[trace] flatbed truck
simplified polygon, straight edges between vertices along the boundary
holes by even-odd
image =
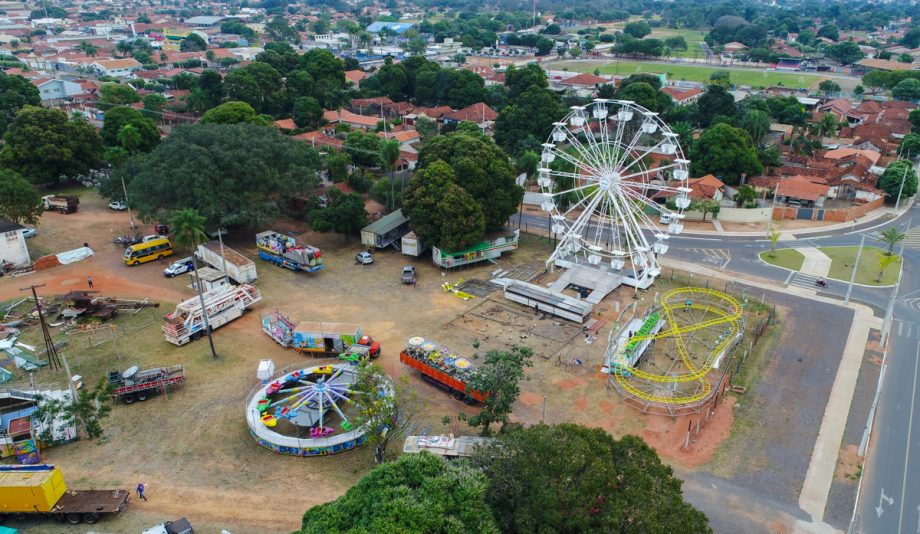
[[[408,346],[400,352],[400,362],[418,371],[424,379],[446,390],[456,399],[470,405],[484,402],[488,394],[477,390],[468,390],[467,383],[475,372],[469,359],[455,355],[446,348],[420,337],[414,337],[409,340]]]
[[[67,488],[63,476],[56,466],[44,464],[22,466],[10,465],[0,466],[0,514],[19,514],[33,516],[44,516],[74,524],[84,523],[93,524],[105,515],[119,515],[128,505],[129,491],[120,489],[98,490],[75,490]]]
[[[109,372],[109,381],[113,387],[111,395],[126,404],[132,404],[136,401],[145,401],[161,392],[166,392],[169,388],[183,384],[186,380],[182,364],[176,366],[141,369],[137,366],[133,366],[123,372],[113,371]]]

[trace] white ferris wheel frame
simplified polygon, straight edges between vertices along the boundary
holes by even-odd
[[[689,162],[685,157],[676,133],[654,113],[632,101],[611,99],[596,99],[588,106],[575,106],[554,128],[543,148],[537,180],[543,196],[541,208],[551,215],[550,232],[563,236],[547,262],[548,266],[566,258],[596,266],[606,262],[615,272],[631,267],[635,279],[657,276],[660,272],[657,255],[667,253],[669,236],[683,232],[683,211],[690,205]],[[653,153],[674,157],[669,162],[657,167],[648,168],[643,159]],[[676,210],[655,202],[651,197],[660,191],[674,195]],[[646,208],[669,218],[666,231],[659,230],[646,212]],[[565,209],[560,209],[556,201],[560,196],[575,193],[580,198]],[[558,158],[574,168],[574,172],[556,170],[550,165]],[[650,244],[646,232],[655,237]]]

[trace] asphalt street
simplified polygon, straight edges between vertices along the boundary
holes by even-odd
[[[851,531],[860,534],[920,534],[920,392],[920,285],[920,204],[916,203],[896,219],[878,220],[820,233],[801,233],[792,241],[779,242],[778,247],[810,247],[858,245],[862,235],[866,235],[866,245],[883,246],[877,239],[878,232],[893,225],[913,236],[905,240],[903,273],[897,293],[890,330],[885,376],[876,412],[873,433],[864,468],[861,492]],[[769,240],[738,236],[704,236],[683,235],[670,237],[668,256],[685,261],[700,262],[727,272],[734,272],[770,280],[781,286],[796,285],[816,289],[813,278],[768,265],[758,259],[758,254],[770,247]],[[850,299],[871,306],[878,317],[883,317],[894,288],[875,288],[854,286]],[[543,231],[548,230],[548,219],[541,215],[524,214],[512,217],[512,222]],[[830,281],[830,286],[820,291],[822,295],[843,299],[848,287],[844,282]]]

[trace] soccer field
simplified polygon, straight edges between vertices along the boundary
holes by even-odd
[[[731,74],[731,81],[736,85],[742,85],[756,87],[779,86],[794,88],[807,88],[820,82],[824,77],[819,75],[771,71],[765,70],[735,69],[717,67],[634,61],[619,61],[610,60],[602,62],[564,62],[553,65],[553,69],[566,69],[579,72],[592,72],[598,68],[602,74],[629,75],[637,73],[667,73],[669,80],[680,80],[700,82],[708,80],[711,73],[718,70],[729,70]]]

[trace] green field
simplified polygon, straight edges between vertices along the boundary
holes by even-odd
[[[654,28],[652,32],[648,37],[663,40],[670,37],[681,36],[686,40],[688,46],[687,50],[672,50],[671,57],[693,58],[706,58],[705,54],[700,45],[707,33],[703,31],[690,29],[678,29]]]
[[[765,251],[760,253],[761,260],[769,264],[795,271],[800,270],[804,262],[804,256],[797,250],[789,248],[775,250],[775,256],[771,256],[770,251]]]
[[[872,286],[877,285],[887,286],[896,284],[900,271],[900,257],[894,255],[897,259],[890,264],[884,271],[880,281],[878,281],[880,272],[879,257],[885,254],[884,250],[879,248],[866,246],[863,249],[856,275],[855,283]],[[852,246],[850,247],[823,247],[818,249],[833,260],[827,277],[844,281],[849,281],[859,247]]]
[[[639,73],[666,73],[670,80],[681,80],[699,82],[708,80],[711,73],[718,70],[730,70],[732,84],[756,87],[763,87],[779,85],[792,88],[807,88],[820,82],[824,77],[816,75],[744,69],[728,69],[716,67],[635,61],[614,61],[608,60],[603,62],[562,62],[554,64],[551,68],[581,72],[593,72],[596,68],[603,74],[620,75],[624,76]]]

